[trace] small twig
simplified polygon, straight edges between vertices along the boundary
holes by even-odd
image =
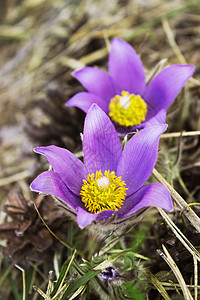
[[[166,133],[161,135],[162,140],[164,138],[171,138],[175,137],[176,138],[181,136],[184,137],[192,136],[196,136],[200,135],[200,131],[191,131],[187,132],[180,132]]]

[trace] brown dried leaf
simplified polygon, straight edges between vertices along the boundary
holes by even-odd
[[[27,202],[23,195],[20,191],[16,190],[12,190],[8,195],[9,201],[11,205],[12,206],[20,208],[23,210],[26,209]]]

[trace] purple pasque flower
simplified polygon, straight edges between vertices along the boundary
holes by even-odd
[[[160,207],[169,211],[173,209],[171,198],[165,186],[159,183],[154,183],[143,186],[150,175],[156,162],[160,135],[166,130],[167,125],[163,124],[153,125],[145,128],[134,135],[122,150],[120,140],[112,123],[107,115],[94,103],[89,110],[85,119],[83,135],[83,149],[84,163],[73,154],[66,149],[54,146],[39,147],[35,149],[35,152],[45,155],[54,170],[44,172],[37,177],[31,184],[31,190],[53,195],[59,198],[65,202],[67,206],[71,208],[76,215],[79,227],[83,228],[94,221],[99,222],[104,222],[115,215],[115,220],[121,220],[126,219],[142,208],[149,206],[153,206]]]
[[[145,74],[142,62],[137,54],[130,44],[118,38],[114,38],[111,44],[108,65],[109,74],[100,69],[91,67],[86,67],[74,72],[73,76],[85,87],[88,92],[81,92],[72,97],[66,104],[66,106],[76,106],[86,112],[94,102],[109,115],[119,133],[124,134],[132,131],[137,128],[142,128],[150,124],[165,123],[166,110],[176,97],[184,85],[192,75],[195,69],[194,65],[172,65],[166,68],[156,75],[147,86],[145,80]]]

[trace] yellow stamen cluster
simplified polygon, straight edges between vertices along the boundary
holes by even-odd
[[[121,180],[121,177],[117,177],[114,171],[110,172],[111,171],[105,171],[103,176],[101,170],[96,172],[96,174],[93,173],[88,175],[86,180],[83,180],[83,183],[80,194],[82,198],[82,200],[89,212],[98,213],[105,210],[113,210],[117,211],[122,205],[125,199],[126,193],[127,188],[125,188],[125,182]]]
[[[147,112],[147,105],[145,102],[139,95],[131,94],[125,91],[121,91],[121,97],[120,95],[116,95],[115,97],[111,99],[109,106],[109,115],[112,119],[113,121],[122,126],[135,126],[140,124],[145,120]]]

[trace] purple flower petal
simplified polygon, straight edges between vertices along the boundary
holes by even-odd
[[[166,109],[173,101],[176,97],[185,84],[194,72],[195,68],[193,65],[173,65],[168,67],[163,70],[153,78],[146,90],[144,97],[146,100],[148,102],[158,111],[162,109]]]
[[[90,213],[83,209],[79,207],[77,210],[77,222],[80,228],[82,229],[93,222],[96,218],[97,218],[98,214]]]
[[[82,162],[73,154],[67,150],[66,149],[55,146],[49,146],[45,147],[39,147],[34,149],[35,152],[38,153],[45,155],[47,159],[55,171],[56,172],[58,173],[60,177],[69,189],[74,193],[78,195],[79,195],[82,184],[82,179],[87,176],[86,175],[86,171],[84,166]]]
[[[82,69],[74,72],[71,74],[87,89],[89,93],[96,95],[101,98],[106,100],[109,102],[115,96],[116,92],[114,88],[113,83],[111,78],[107,73],[100,69],[91,67],[86,67]]]
[[[122,153],[121,144],[117,134],[112,123],[107,115],[94,103],[89,110],[87,115],[85,119],[84,131],[83,136],[83,146],[84,162],[89,174],[101,170],[103,173],[105,170],[116,171],[117,164]]]
[[[129,215],[144,207],[152,206],[155,207],[159,207],[168,211],[172,211],[173,209],[173,203],[168,191],[164,185],[160,183],[152,183],[141,188],[135,193],[126,198],[126,199],[123,206],[119,211],[120,216]]]
[[[95,103],[103,110],[107,113],[108,113],[108,106],[109,102],[104,99],[100,98],[97,96],[93,94],[86,92],[81,92],[75,95],[70,99],[68,101],[66,104],[66,106],[75,106],[87,113],[92,104]]]
[[[106,211],[102,211],[97,214],[97,216],[96,220],[100,222],[107,220],[112,217],[114,213],[118,213],[116,211],[112,210],[104,210]]]
[[[148,120],[143,123],[144,128],[145,127],[150,125],[150,126],[152,125],[165,124],[166,118],[166,111],[167,110],[164,109],[160,110],[156,115],[155,112],[152,112],[152,116],[150,113],[149,116]]]
[[[83,205],[80,199],[80,198],[75,195],[73,195],[56,172],[50,171],[46,171],[37,176],[36,179],[32,182],[30,187],[32,191],[34,191],[53,195],[61,199],[72,207],[75,208]]]
[[[114,38],[111,44],[111,49],[109,57],[109,72],[112,78],[119,88],[119,93],[123,90],[127,91],[130,93],[139,94],[143,94],[146,85],[145,82],[145,75],[143,65],[139,57],[133,48],[126,42],[117,38]]]
[[[159,142],[160,135],[167,129],[167,125],[153,125],[145,128],[134,135],[128,142],[124,149],[120,160],[117,169],[117,176],[121,176],[123,181],[126,183],[127,191],[127,196],[132,194],[140,188],[146,181],[150,175],[155,165],[157,159]]]
[[[101,212],[97,214],[92,213],[88,212],[85,210],[81,208],[78,208],[77,213],[77,222],[80,228],[82,229],[96,220],[97,222],[101,222],[107,220],[113,216],[114,211],[110,210],[106,210]]]

